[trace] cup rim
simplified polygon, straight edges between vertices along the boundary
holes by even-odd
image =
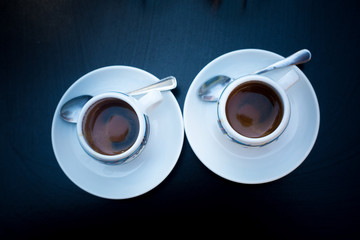
[[[287,126],[290,118],[290,103],[287,95],[284,89],[276,81],[264,76],[251,74],[252,75],[247,75],[235,80],[228,84],[222,92],[217,103],[217,108],[218,122],[220,126],[224,133],[234,141],[243,145],[250,146],[263,146],[269,144],[275,140],[283,133]],[[227,119],[226,114],[226,107],[227,100],[231,92],[238,86],[248,82],[260,82],[272,88],[279,96],[283,106],[283,116],[281,122],[275,130],[269,134],[265,136],[256,138],[247,137],[239,133],[233,129]]]
[[[146,134],[146,116],[140,108],[134,98],[124,93],[116,92],[107,92],[95,96],[88,101],[84,106],[81,111],[79,115],[79,119],[77,123],[77,134],[80,144],[85,151],[92,157],[98,160],[102,161],[106,163],[114,163],[123,160],[125,161],[128,158],[134,153],[138,151],[141,146]],[[122,100],[129,104],[134,110],[138,118],[139,122],[139,132],[137,138],[135,142],[129,149],[122,153],[113,155],[108,155],[102,154],[92,149],[86,140],[82,130],[84,116],[90,106],[91,106],[100,100],[108,98],[114,98]]]

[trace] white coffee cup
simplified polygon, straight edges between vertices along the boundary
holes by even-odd
[[[274,80],[262,75],[248,75],[238,78],[227,85],[223,91],[217,103],[218,124],[223,133],[235,142],[246,146],[257,147],[266,145],[279,138],[279,137],[284,131],[289,123],[291,112],[290,102],[288,97],[286,91],[298,81],[299,77],[297,73],[293,70],[287,73],[287,74],[277,81]],[[271,95],[276,94],[278,97],[280,108],[282,108],[282,114],[279,109],[279,115],[276,116],[276,122],[263,123],[269,125],[268,133],[262,135],[256,136],[245,134],[245,130],[240,131],[240,129],[247,129],[254,128],[255,124],[254,122],[260,122],[261,112],[262,110],[257,109],[253,110],[256,105],[250,102],[246,103],[248,106],[240,102],[245,100],[239,101],[239,106],[230,107],[228,102],[229,98],[243,87],[247,87],[250,86],[257,86],[264,87]],[[244,111],[246,116],[246,111],[252,111],[253,118],[241,115],[241,111]],[[247,101],[259,101],[255,98],[259,95],[254,95],[256,97],[247,97]],[[237,113],[231,113],[230,110],[227,116],[227,109],[237,109]],[[262,99],[264,97],[260,95],[258,99]],[[246,99],[242,96],[237,99]],[[262,106],[261,103],[257,103],[258,106]],[[239,119],[239,123],[236,123],[236,119]],[[240,126],[239,128],[235,129],[235,126]],[[235,119],[234,121],[227,118]],[[240,90],[245,92],[248,90]]]
[[[162,100],[162,94],[158,91],[151,91],[138,100],[133,97],[123,93],[115,92],[108,92],[93,97],[85,104],[80,113],[77,125],[77,133],[80,144],[87,154],[105,164],[119,164],[128,162],[137,157],[144,148],[147,142],[150,132],[150,121],[147,113],[157,106]],[[125,143],[129,145],[128,148],[113,150],[112,145],[118,147]],[[110,148],[112,153],[105,152]],[[130,137],[131,134],[132,141],[127,142]],[[126,115],[122,116],[123,112]],[[116,132],[123,131],[120,133]]]

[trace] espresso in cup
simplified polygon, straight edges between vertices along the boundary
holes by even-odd
[[[218,124],[221,131],[233,141],[242,145],[249,146],[260,147],[269,144],[278,139],[281,134],[285,131],[290,119],[290,102],[288,97],[286,91],[298,81],[299,77],[296,71],[292,70],[276,81],[265,76],[257,75],[247,75],[230,82],[225,88],[220,96],[217,104]]]
[[[238,86],[230,93],[226,103],[226,116],[229,123],[235,131],[244,136],[251,138],[258,138],[266,136],[273,132],[279,125],[282,119],[283,113],[283,107],[281,99],[275,90],[270,86],[261,82],[250,80]]]
[[[152,91],[137,99],[124,93],[116,92],[110,92],[97,95],[90,99],[83,107],[79,115],[79,120],[77,124],[77,134],[80,144],[87,154],[93,158],[103,163],[112,165],[126,163],[131,161],[137,157],[142,151],[146,145],[150,132],[150,122],[148,113],[162,101],[162,94],[158,91]]]
[[[86,111],[82,125],[84,136],[87,142],[92,149],[101,154],[108,155],[115,155],[120,154],[128,150],[137,140],[139,132],[139,122],[138,117],[134,109],[126,102],[117,98],[104,98],[91,105]]]

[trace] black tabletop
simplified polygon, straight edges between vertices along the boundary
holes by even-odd
[[[143,0],[134,1],[2,0],[0,4],[1,111],[0,138],[1,159],[0,164],[0,238],[23,234],[28,237],[78,230],[87,232],[98,229],[104,232],[120,232],[128,222],[142,230],[142,224],[157,223],[156,232],[164,231],[163,222],[172,226],[171,236],[190,228],[209,233],[219,230],[218,225],[225,226],[222,233],[235,232],[240,238],[246,233],[292,238],[312,236],[341,238],[359,236],[360,218],[360,164],[358,140],[360,116],[358,106],[360,90],[359,58],[360,9],[356,1],[336,1],[240,0],[236,1],[224,0],[167,1]],[[76,186],[61,169],[54,155],[51,139],[51,125],[56,106],[67,89],[84,74],[101,67],[113,65],[125,65],[140,68],[160,78],[172,75],[178,79],[178,87],[173,92],[182,111],[188,89],[198,72],[208,63],[217,57],[228,52],[248,48],[264,49],[285,56],[306,47],[312,54],[312,60],[300,67],[312,84],[319,102],[321,123],[316,143],[305,161],[291,173],[271,183],[252,185],[231,182],[213,173],[196,157],[185,136],[183,147],[177,163],[167,178],[151,191],[137,197],[123,200],[110,200],[94,196]]]

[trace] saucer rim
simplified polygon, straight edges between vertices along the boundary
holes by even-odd
[[[51,139],[53,151],[57,162],[64,173],[75,185],[84,191],[90,194],[101,198],[117,200],[126,199],[137,197],[142,195],[152,190],[162,183],[169,175],[173,170],[175,166],[178,161],[183,147],[185,135],[184,129],[183,118],[181,109],[177,100],[171,91],[167,91],[165,94],[170,98],[174,105],[174,109],[175,113],[173,119],[177,121],[178,127],[176,135],[179,143],[178,146],[174,147],[174,159],[170,165],[169,163],[168,170],[170,170],[165,173],[163,170],[163,175],[160,180],[158,177],[153,179],[153,184],[150,186],[142,184],[144,185],[142,192],[138,190],[136,194],[124,194],[120,197],[116,194],[110,195],[102,194],[101,191],[97,191],[93,189],[88,189],[77,182],[76,177],[69,174],[67,170],[63,165],[60,159],[62,157],[58,151],[55,145],[55,133],[56,131],[55,126],[55,122],[58,121],[58,113],[60,109],[61,104],[63,104],[69,96],[72,91],[74,91],[74,88],[88,77],[93,74],[101,71],[122,70],[138,71],[146,77],[148,77],[148,80],[154,82],[159,81],[159,79],[152,74],[142,69],[136,67],[123,65],[110,65],[93,70],[85,74],[72,83],[64,93],[58,102],[57,106],[54,113],[52,120],[51,131]],[[84,166],[85,171],[91,172],[91,170]],[[114,178],[120,179],[123,177],[111,177]],[[74,154],[75,159],[79,158]],[[99,176],[102,178],[107,178],[104,176]]]
[[[284,177],[292,172],[301,165],[308,156],[313,148],[316,142],[318,136],[320,125],[320,112],[319,103],[315,91],[310,82],[304,73],[296,66],[289,67],[293,69],[298,73],[302,75],[301,78],[304,78],[308,89],[309,89],[314,100],[314,104],[316,111],[315,119],[316,123],[315,125],[316,132],[312,133],[312,142],[306,151],[305,150],[301,156],[300,153],[298,159],[303,159],[286,172],[276,174],[272,177],[264,178],[259,181],[255,180],[239,180],[222,172],[218,171],[205,160],[200,158],[201,154],[195,145],[198,145],[195,140],[189,139],[189,135],[191,135],[189,132],[189,124],[191,117],[188,117],[188,113],[187,111],[190,98],[194,97],[189,95],[196,95],[197,89],[195,88],[206,80],[200,82],[196,80],[207,70],[210,69],[220,61],[221,61],[226,57],[231,57],[232,55],[243,54],[255,53],[266,54],[269,56],[275,57],[279,60],[284,59],[284,57],[276,53],[266,50],[259,49],[253,48],[248,48],[246,49],[241,49],[232,51],[221,55],[211,61],[203,67],[195,77],[192,82],[186,95],[183,110],[184,126],[185,130],[185,134],[190,146],[199,160],[203,164],[210,170],[217,175],[227,180],[238,183],[247,184],[262,184],[274,181]],[[230,146],[230,143],[226,144]]]

